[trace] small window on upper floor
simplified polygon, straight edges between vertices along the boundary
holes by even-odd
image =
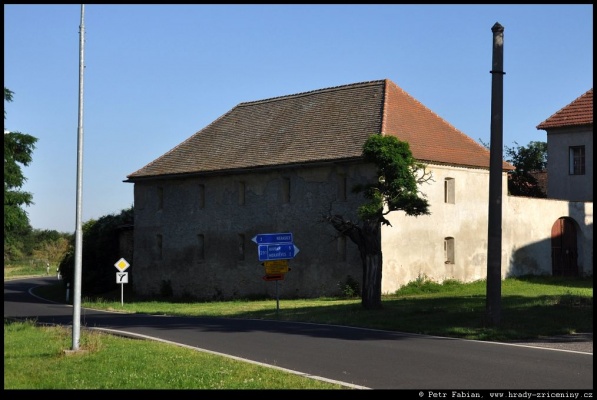
[[[290,193],[291,185],[290,178],[283,178],[282,181],[282,194],[281,192],[282,199],[282,203],[289,203],[290,201]]]
[[[445,178],[444,183],[444,202],[450,204],[455,204],[455,179],[453,178]]]
[[[197,204],[199,209],[203,209],[205,206],[205,187],[203,184],[199,184],[198,187],[198,193]]]
[[[135,201],[134,204],[134,208],[137,210],[142,210],[145,208],[147,196],[147,188],[144,186],[138,186],[140,187],[135,187],[134,192],[135,193],[134,197]]]
[[[338,177],[338,186],[337,199],[341,201],[345,201],[347,198],[347,178],[345,174],[339,174]]]
[[[573,146],[569,148],[569,175],[585,175],[585,146]]]
[[[160,210],[164,209],[163,208],[163,196],[164,192],[163,187],[159,187],[157,188],[158,204],[157,209]]]
[[[240,181],[238,183],[238,204],[241,205],[245,205],[245,183],[246,182]]]

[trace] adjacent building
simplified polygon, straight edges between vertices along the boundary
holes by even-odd
[[[547,134],[548,162],[548,172],[547,195],[550,198],[574,201],[593,201],[593,90],[592,88],[539,124],[536,129],[545,130]]]

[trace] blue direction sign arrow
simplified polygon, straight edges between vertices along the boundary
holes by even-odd
[[[293,243],[286,243],[284,244],[273,244],[259,245],[258,248],[259,261],[265,261],[285,259],[292,259],[298,254],[299,250]]]
[[[293,237],[292,233],[268,233],[266,234],[258,234],[254,237],[252,239],[255,243],[259,245],[264,244],[293,243]]]

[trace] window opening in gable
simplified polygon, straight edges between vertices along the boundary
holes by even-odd
[[[455,248],[454,238],[452,237],[447,237],[445,238],[444,239],[444,254],[445,264],[454,264],[455,262],[455,251],[454,246]]]
[[[451,204],[455,204],[455,179],[453,178],[445,178],[444,183],[444,199],[445,203]]]
[[[585,146],[571,146],[569,153],[569,161],[570,165],[569,174],[572,175],[585,175]]]

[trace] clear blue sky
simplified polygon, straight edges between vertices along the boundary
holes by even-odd
[[[127,175],[146,165],[241,103],[334,86],[388,78],[441,117],[476,141],[490,142],[491,78],[493,36],[491,28],[498,21],[504,28],[504,75],[503,145],[526,145],[531,141],[546,141],[546,133],[535,126],[593,87],[593,5],[146,5],[89,4],[85,6],[84,132],[82,222],[118,212],[133,205],[133,184],[123,182]],[[22,189],[32,193],[35,204],[26,208],[33,228],[74,232],[76,227],[76,189],[79,82],[79,45],[80,5],[9,5],[4,5],[4,86],[14,92],[13,103],[5,103],[5,130],[25,132],[38,138],[31,165],[23,169],[28,180]]]

